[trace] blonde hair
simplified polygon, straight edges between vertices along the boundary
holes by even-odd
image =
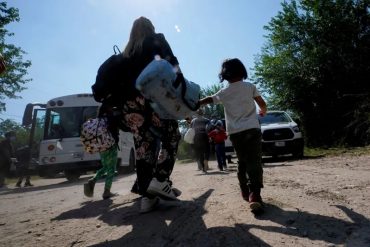
[[[123,52],[123,56],[128,57],[129,57],[133,54],[142,49],[142,45],[145,38],[151,35],[155,34],[155,28],[150,20],[145,17],[140,17],[134,21],[131,31],[130,35],[129,40]]]

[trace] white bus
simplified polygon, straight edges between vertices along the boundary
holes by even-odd
[[[39,155],[37,168],[40,176],[50,176],[58,173],[63,172],[68,180],[77,180],[85,171],[94,171],[101,167],[99,154],[90,154],[84,151],[80,138],[80,132],[82,123],[88,119],[96,117],[100,103],[96,102],[91,94],[75,94],[55,98],[50,100],[45,104],[36,103],[27,105],[23,118],[23,126],[30,126],[30,141],[29,146],[35,145],[35,140],[40,138],[39,151]],[[133,171],[135,165],[135,151],[133,137],[132,133],[120,131],[117,170]]]

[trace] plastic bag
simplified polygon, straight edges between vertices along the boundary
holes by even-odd
[[[195,130],[193,128],[189,128],[185,134],[184,137],[184,141],[190,144],[193,144],[194,142]]]
[[[142,94],[145,98],[150,100],[152,108],[155,110],[162,119],[175,119],[180,120],[192,116],[198,108],[198,104],[200,96],[200,86],[193,82],[187,80],[182,76],[178,78],[181,79],[178,84],[176,83],[178,75],[174,72],[174,67],[167,61],[163,59],[155,60],[150,63],[147,66],[140,74],[136,81],[136,87]]]

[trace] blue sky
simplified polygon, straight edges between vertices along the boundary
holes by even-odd
[[[26,104],[32,102],[46,102],[50,99],[59,96],[78,93],[91,92],[91,86],[95,80],[97,69],[106,58],[113,54],[113,45],[117,45],[122,50],[128,40],[130,30],[133,22],[137,17],[144,16],[150,19],[156,28],[156,32],[164,33],[180,63],[181,68],[186,78],[197,83],[203,88],[218,83],[218,74],[221,63],[225,58],[238,57],[246,66],[249,72],[254,65],[254,56],[260,52],[265,40],[264,36],[266,33],[263,28],[281,9],[280,0],[122,0],[9,0],[8,7],[18,7],[21,21],[10,24],[5,27],[16,34],[6,41],[12,43],[26,51],[25,59],[31,60],[32,64],[27,77],[33,80],[26,85],[27,89],[18,94],[23,99],[5,100],[7,111],[0,115],[0,119],[10,119],[20,122]]]

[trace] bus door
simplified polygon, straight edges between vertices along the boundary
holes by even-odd
[[[39,155],[40,144],[43,137],[44,130],[45,124],[45,115],[46,113],[45,104],[36,103],[34,104],[28,104],[25,110],[22,121],[22,125],[28,129],[29,133],[29,141],[28,146],[30,150],[29,154],[30,154],[29,160],[31,165],[37,163]],[[39,107],[41,108],[34,108]]]

